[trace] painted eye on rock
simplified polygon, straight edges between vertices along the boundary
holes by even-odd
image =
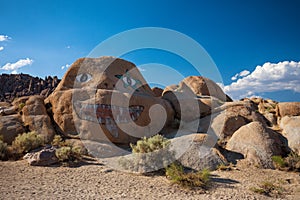
[[[134,87],[136,84],[136,80],[130,77],[124,77],[123,76],[122,81],[129,86]]]
[[[92,77],[91,75],[86,73],[83,73],[76,76],[76,81],[82,83],[84,83],[89,81],[93,78]]]
[[[130,87],[134,89],[136,89],[142,85],[142,82],[139,80],[132,77],[128,71],[127,69],[126,72],[124,75],[115,75],[115,77],[121,80],[122,80],[124,88]]]

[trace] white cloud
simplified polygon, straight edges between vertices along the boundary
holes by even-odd
[[[66,68],[66,69],[71,65],[67,64],[63,66],[61,66],[61,68],[62,70]]]
[[[233,81],[238,79],[239,77],[241,77],[239,78],[244,77],[250,74],[251,73],[247,70],[243,70],[243,71],[234,75],[231,79],[232,81],[233,79]]]
[[[11,38],[6,35],[0,35],[0,43],[2,41],[6,41],[10,39]]]
[[[18,71],[16,70],[14,70],[10,73],[13,74],[18,74]]]
[[[300,62],[288,61],[276,63],[266,63],[262,66],[257,66],[255,70],[251,74],[249,71],[245,70],[237,74],[236,79],[232,76],[232,80],[238,80],[224,87],[224,91],[228,94],[235,99],[239,99],[245,97],[256,96],[264,92],[273,92],[285,90],[290,90],[296,92],[300,92]]]
[[[70,49],[72,47],[69,45],[65,47],[68,49]]]
[[[18,61],[14,63],[8,63],[1,67],[2,70],[11,71],[11,73],[17,73],[17,71],[18,69],[27,65],[31,65],[33,62],[33,60],[28,58],[24,59],[21,59]]]
[[[0,46],[0,50],[1,52],[4,48],[5,47]]]
[[[250,71],[246,70],[242,70],[244,71],[240,72],[239,76],[242,77],[244,77],[250,74]]]

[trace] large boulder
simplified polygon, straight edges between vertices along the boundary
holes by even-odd
[[[189,122],[206,116],[211,114],[212,109],[221,105],[227,100],[226,94],[222,90],[216,83],[209,79],[201,76],[190,76],[180,81],[179,85],[175,85],[167,86],[163,92],[162,98],[168,100],[172,105],[175,111],[175,117],[184,121]]]
[[[37,95],[35,96],[30,96],[26,102],[25,101],[25,106],[23,107],[22,112],[23,113],[22,117],[24,124],[30,131],[34,131],[39,134],[42,135],[45,140],[45,142],[48,142],[52,140],[55,134],[50,118],[47,113],[44,103],[44,97],[42,96]]]
[[[55,124],[57,130],[64,135],[71,138],[77,138],[79,139],[78,135],[78,131],[76,129],[73,117],[73,113],[72,96],[73,92],[72,90],[68,90],[62,91],[56,90],[46,100],[46,105],[51,107],[51,111],[53,114],[52,118],[53,117]]]
[[[124,170],[128,170],[134,172],[144,173],[158,170],[176,161],[180,163],[184,166],[191,169],[197,170],[208,169],[213,170],[222,164],[228,163],[226,160],[217,149],[213,148],[214,142],[209,135],[196,133],[192,134],[182,132],[175,137],[170,139],[170,145],[158,150],[148,153],[135,153],[117,158],[113,158],[112,160],[107,160],[104,162],[110,162],[111,166],[119,167],[119,169]],[[100,147],[108,150],[108,153],[115,153],[112,148]]]
[[[228,162],[226,160],[216,148],[213,148],[215,144],[213,139],[207,134],[201,134],[191,134],[180,136],[170,140],[173,147],[174,152],[176,152],[179,157],[178,161],[184,166],[196,170],[200,170],[205,169],[215,170],[219,166]]]
[[[282,102],[278,103],[276,108],[277,116],[281,117],[282,119],[285,116],[299,116],[300,114],[300,102]]]
[[[289,152],[289,148],[287,147],[287,143],[286,139],[280,134],[270,129],[265,127],[262,123],[258,122],[252,122],[242,127],[237,130],[229,140],[226,146],[226,149],[231,151],[236,152],[243,154],[246,160],[250,163],[254,165],[259,166],[266,168],[273,168],[272,156],[278,155],[281,156],[285,156]]]
[[[15,115],[4,116],[0,116],[0,135],[1,135],[4,142],[8,144],[11,144],[15,137],[25,132],[25,130],[22,125],[22,121],[20,115],[15,114]]]
[[[251,101],[239,101],[235,102],[227,102],[223,105],[214,109],[212,114],[200,120],[199,128],[198,132],[211,132],[217,136],[220,139],[221,143],[226,143],[229,138],[233,135],[233,133],[241,127],[251,122],[257,121],[262,123],[266,125],[265,119],[260,113],[256,112],[257,108]]]
[[[82,58],[73,63],[54,92],[46,99],[47,106],[52,107],[53,117],[58,129],[63,134],[69,137],[81,137],[82,139],[107,142],[111,142],[121,144],[128,144],[135,141],[139,138],[145,136],[150,136],[156,134],[162,129],[170,124],[173,120],[174,116],[174,112],[169,102],[154,95],[151,89],[144,79],[136,66],[132,63],[121,59],[110,57],[102,57],[100,58]]]
[[[282,118],[280,123],[280,127],[283,131],[283,135],[287,138],[289,147],[295,152],[299,154],[297,155],[300,155],[300,116],[294,116],[290,117],[286,116]]]
[[[175,117],[185,122],[189,122],[197,119],[202,118],[210,114],[213,107],[216,107],[222,104],[220,102],[219,100],[212,97],[203,98],[197,97],[194,94],[190,93],[186,93],[173,91],[173,92],[169,91],[164,93],[162,98],[165,99],[170,102],[170,103],[175,111]]]
[[[188,77],[187,77],[180,82],[179,85],[180,90],[186,90],[190,89],[194,92],[193,93],[199,96],[210,96],[215,97],[223,101],[226,101],[226,96],[222,89],[213,81],[205,77],[199,76],[190,76]]]
[[[167,86],[164,90],[163,94],[169,91],[175,92],[174,91],[178,92],[187,93],[185,94],[191,93],[197,96],[201,96],[204,97],[208,96],[216,98],[224,102],[227,101],[232,101],[232,99],[223,92],[219,85],[218,85],[213,81],[205,77],[199,76],[189,76],[184,79],[177,85],[173,85]]]

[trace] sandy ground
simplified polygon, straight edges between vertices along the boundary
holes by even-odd
[[[0,184],[0,199],[240,199],[291,199],[295,200],[300,199],[300,178],[299,173],[285,172],[274,170],[267,170],[252,168],[239,167],[231,171],[213,171],[213,179],[210,189],[206,190],[187,190],[171,183],[163,176],[148,176],[138,175],[115,171],[101,164],[83,165],[75,167],[39,167],[29,166],[26,161],[21,161],[11,162],[0,162],[1,181]],[[256,187],[264,181],[270,181],[280,185],[285,189],[284,194],[279,197],[269,197],[255,193],[250,190],[251,187]]]

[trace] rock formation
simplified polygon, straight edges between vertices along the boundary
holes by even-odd
[[[284,131],[282,131],[284,136],[287,138],[288,142],[288,146],[295,152],[300,155],[300,116],[286,116],[282,118],[280,124],[280,128]]]
[[[125,144],[133,142],[142,137],[157,134],[160,129],[169,124],[174,119],[174,112],[169,102],[154,95],[151,89],[142,76],[134,64],[124,60],[110,57],[78,59],[69,69],[56,89],[46,100],[47,105],[52,106],[53,118],[61,133],[71,137],[77,136],[82,139],[95,140],[103,142],[109,141],[114,143]],[[151,111],[152,119],[149,115],[151,105],[159,105],[157,109]],[[159,126],[159,130],[154,130]]]
[[[37,95],[41,95],[45,97],[49,96],[54,90],[59,83],[61,81],[55,76],[53,77],[49,76],[44,78],[46,79],[37,78],[39,77],[33,77],[27,74],[4,74],[0,75],[0,102],[5,102],[3,101],[11,102],[16,98],[24,96]]]
[[[226,149],[231,151],[238,152],[243,154],[245,159],[250,163],[257,166],[261,166],[265,168],[272,168],[273,166],[271,157],[277,155],[281,156],[286,155],[290,152],[287,147],[287,140],[280,134],[270,129],[265,127],[262,123],[258,122],[252,122],[236,130],[233,135],[229,140],[226,146]]]
[[[300,103],[280,103],[259,98],[244,99],[232,102],[231,98],[225,94],[219,86],[208,78],[196,76],[187,77],[177,85],[167,86],[164,90],[157,88],[151,89],[134,64],[121,59],[110,57],[103,57],[99,58],[85,58],[79,59],[70,67],[61,81],[56,78],[46,77],[46,80],[31,77],[23,74],[17,75],[0,75],[0,100],[5,102],[0,102],[0,135],[3,141],[10,144],[19,133],[34,131],[41,135],[50,143],[55,134],[63,135],[65,139],[81,140],[88,150],[94,151],[94,155],[107,157],[120,155],[120,149],[124,152],[129,143],[133,143],[142,137],[149,137],[155,134],[161,134],[171,139],[173,147],[180,151],[184,141],[189,141],[190,148],[186,148],[178,158],[179,162],[188,167],[196,169],[210,168],[215,169],[218,165],[242,159],[250,164],[266,168],[273,168],[271,159],[273,155],[285,156],[292,150],[299,154],[299,114]]]

